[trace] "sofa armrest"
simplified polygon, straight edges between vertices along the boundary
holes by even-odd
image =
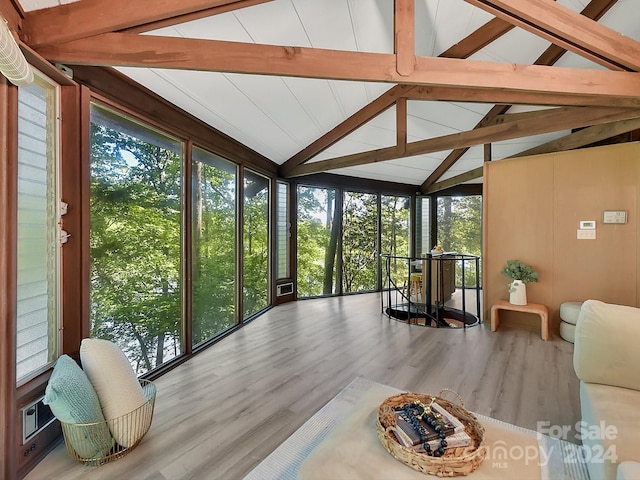
[[[635,461],[625,461],[620,463],[617,469],[617,473],[616,480],[636,480],[640,478],[640,463]]]
[[[581,381],[616,386],[640,390],[640,375],[637,370],[640,363],[640,309],[632,307],[609,304],[594,300],[588,300],[583,303],[576,326],[573,362],[575,372]]]

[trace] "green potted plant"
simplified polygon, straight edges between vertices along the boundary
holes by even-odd
[[[509,284],[510,302],[515,305],[527,305],[526,288],[526,283],[533,282],[538,282],[538,273],[530,266],[523,263],[516,259],[512,260],[508,260],[504,268],[501,273],[511,280]]]

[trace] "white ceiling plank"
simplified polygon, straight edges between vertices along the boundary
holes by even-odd
[[[343,0],[294,0],[293,5],[300,18],[312,46],[318,48],[323,48],[340,50],[357,51],[357,44],[347,3]]]
[[[308,116],[316,127],[313,137],[305,146],[331,129],[345,118],[340,104],[334,93],[334,89],[339,89],[341,85],[335,85],[332,90],[331,84],[335,82],[329,81],[289,77],[283,80],[288,88],[290,93],[304,109]],[[363,102],[360,106],[364,106],[367,102]],[[361,83],[359,82],[343,82],[346,83]]]
[[[289,45],[307,47],[312,47],[303,25],[294,7],[290,0],[277,0],[258,5],[263,8],[250,7],[232,12],[255,43],[278,45]]]
[[[214,40],[221,40],[243,42],[252,42],[251,38],[238,20],[232,12],[227,13],[200,19],[169,27],[154,30],[146,33],[151,35],[170,36],[180,36],[186,38],[196,38]]]
[[[350,11],[357,48],[357,50],[362,52],[393,53],[394,49],[393,39],[394,35],[394,26],[393,21],[394,9],[393,2],[388,0],[346,0]]]
[[[437,56],[455,44],[485,23],[491,20],[492,16],[481,10],[474,7],[462,0],[416,0],[416,55]],[[445,24],[447,28],[439,28]]]
[[[514,28],[469,58],[474,60],[513,63],[533,64],[538,57],[550,46],[549,42],[535,35],[520,29]]]
[[[472,129],[483,118],[484,114],[462,108],[459,104],[448,102],[409,101],[407,106],[408,114],[408,135],[417,140],[423,140],[429,138],[451,134]]]

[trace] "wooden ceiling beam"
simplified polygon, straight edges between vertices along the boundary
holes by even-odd
[[[516,158],[520,157],[565,151],[579,148],[629,132],[640,129],[640,118],[632,119],[592,126],[585,128],[562,137],[511,156],[507,158]]]
[[[640,43],[633,40],[557,3],[546,0],[464,0],[469,3],[521,28],[607,68],[615,70],[625,70],[636,71],[640,70]]]
[[[618,135],[640,129],[640,118],[627,120],[588,127],[557,139],[508,157],[506,158],[517,158],[525,156],[538,155],[565,151],[583,147],[593,143],[608,139]],[[421,192],[425,194],[430,194],[479,178],[483,176],[483,167],[482,166],[433,184],[428,188]]]
[[[4,18],[7,22],[9,29],[14,32],[18,32],[22,28],[23,22],[23,13],[19,5],[11,0],[0,0],[0,16]]]
[[[414,86],[404,85],[398,85],[385,92],[372,102],[366,105],[357,112],[286,161],[279,168],[279,174],[283,177],[288,177],[291,169],[303,163],[343,138],[361,126],[377,116],[395,104],[396,100],[411,90]]]
[[[120,30],[119,31],[125,33],[141,33],[180,24],[237,10],[268,2],[273,0],[238,0],[229,3],[181,15],[174,16],[160,20],[155,21]]]
[[[617,0],[591,0],[591,2],[579,13],[587,18],[597,21],[619,1]],[[534,63],[537,65],[553,65],[566,53],[566,49],[552,43],[545,51]]]
[[[436,183],[432,185],[427,189],[420,193],[426,194],[430,194],[447,189],[478,178],[483,177],[484,166],[477,168],[452,177],[442,181]]]
[[[470,147],[466,147],[453,149],[443,161],[429,176],[422,184],[420,188],[420,192],[427,193],[430,187],[464,155],[468,151]],[[496,117],[505,113],[512,105],[495,105],[474,128],[475,129],[480,128],[492,122]],[[449,188],[446,186],[442,188]]]
[[[102,0],[81,0],[81,1],[65,4],[50,8],[28,12],[25,16],[24,29],[21,35],[22,40],[32,47],[66,42],[105,33],[152,24],[156,22],[175,18],[176,23],[184,21],[186,16],[201,12],[203,16],[211,15],[216,8],[227,7],[227,11],[235,6],[239,8],[272,0],[266,0],[249,2],[238,0],[181,0],[177,2],[172,0],[109,0],[108,5]]]
[[[626,72],[591,70],[585,75],[585,70],[532,65],[519,65],[445,58],[416,57],[417,66],[409,76],[401,76],[395,71],[396,63],[394,54],[368,53],[209,40],[115,33],[110,33],[58,45],[46,46],[36,49],[47,60],[71,64],[109,66],[127,66],[184,69],[194,70],[380,82],[407,84],[502,90],[516,92],[534,92],[542,94],[577,95],[594,98],[600,96],[616,99],[626,98],[637,101],[640,88],[640,74]]]
[[[453,151],[434,171],[421,185],[421,192],[427,192],[437,182],[440,177],[464,155],[468,149],[459,149]],[[580,14],[595,21],[599,20],[619,0],[591,0],[589,4],[582,10]],[[550,66],[556,63],[566,52],[564,48],[551,44],[534,63],[536,65],[545,65]],[[535,105],[569,105],[567,96],[559,102],[550,97],[543,100],[541,96],[532,92],[530,101],[525,101],[524,103]],[[482,122],[490,115],[495,114],[493,108],[483,120],[476,127],[481,126]],[[501,106],[504,114],[510,107],[510,104]],[[547,101],[551,103],[541,103]]]
[[[477,52],[514,28],[515,26],[499,18],[494,18],[473,32],[462,40],[439,55],[444,58],[466,58]]]
[[[414,0],[394,0],[394,26],[395,30],[394,39],[394,51],[396,55],[396,70],[399,75],[404,76],[410,75],[414,71],[415,59],[415,11]]]
[[[396,102],[396,146],[406,151],[408,129],[407,128],[407,102],[406,98],[399,98]]]
[[[291,171],[291,176],[295,176],[328,171],[337,168],[344,168],[443,151],[516,138],[587,126],[640,117],[640,109],[586,107],[579,109],[559,109],[559,111],[548,110],[540,111],[538,116],[525,119],[519,122],[510,122],[493,125],[407,144],[406,152],[400,154],[397,147],[389,147],[300,165]]]
[[[353,115],[284,163],[280,168],[280,173],[286,177],[292,168],[303,163],[343,138],[387,109],[396,101],[396,93],[407,99],[417,87],[409,87],[405,85],[399,85],[391,89],[376,100]],[[453,58],[467,58],[489,43],[495,40],[514,27],[501,19],[494,19],[479,28],[453,47],[444,52],[440,57]],[[458,90],[455,94],[459,96],[462,92]],[[412,61],[415,61],[415,53]],[[404,108],[406,113],[406,102]]]

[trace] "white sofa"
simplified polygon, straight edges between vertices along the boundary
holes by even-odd
[[[640,309],[626,306],[608,304],[595,300],[587,300],[582,306],[575,331],[574,368],[580,382],[581,422],[580,432],[591,480],[637,480],[640,476]]]

